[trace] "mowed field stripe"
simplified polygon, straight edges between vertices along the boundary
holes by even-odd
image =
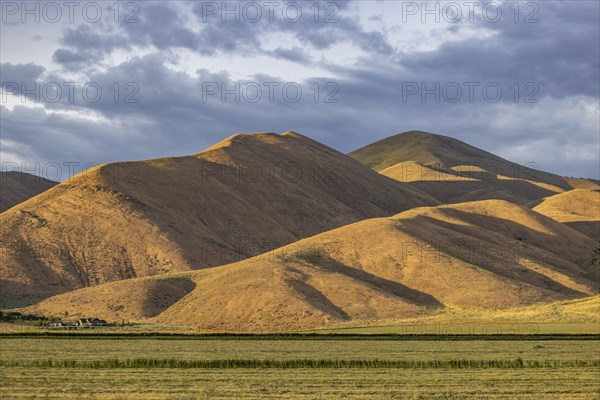
[[[52,359],[24,361],[0,361],[0,367],[53,368],[82,368],[101,369],[132,368],[196,368],[219,369],[244,368],[275,368],[279,369],[292,368],[398,368],[420,369],[443,368],[449,369],[494,368],[508,369],[515,368],[581,368],[600,367],[600,360],[525,360],[521,358],[511,359],[492,359],[420,360],[387,360],[379,359],[365,360],[331,359],[289,359],[285,360],[263,359],[188,360],[174,359],[134,358],[136,359],[76,360],[56,360]]]
[[[293,370],[279,369],[206,369],[200,373],[194,369],[129,369],[125,374],[123,370],[63,369],[59,368],[41,369],[10,368],[0,370],[0,389],[5,399],[28,399],[35,397],[58,399],[99,399],[110,400],[140,398],[147,400],[198,399],[251,399],[264,398],[293,399],[338,399],[342,398],[361,399],[419,398],[436,399],[461,399],[471,397],[482,399],[530,399],[533,392],[537,398],[552,399],[596,399],[598,393],[597,368],[537,369],[428,369],[297,369]]]

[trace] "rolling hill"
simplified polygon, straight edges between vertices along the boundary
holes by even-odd
[[[352,152],[349,155],[385,175],[402,182],[409,182],[412,186],[430,194],[444,203],[454,203],[479,200],[498,199],[521,203],[543,198],[576,188],[591,188],[598,186],[596,181],[584,179],[566,178],[526,166],[519,165],[450,137],[417,131],[411,131],[389,137]]]
[[[288,331],[325,327],[341,323],[372,322],[378,320],[427,317],[448,309],[503,310],[588,297],[598,294],[598,271],[585,264],[597,245],[593,240],[560,223],[526,208],[502,200],[489,200],[450,205],[415,208],[391,217],[369,219],[331,230],[250,259],[210,269],[114,282],[54,296],[26,309],[25,312],[40,312],[46,315],[95,316],[114,321],[133,320],[206,329],[238,331]]]
[[[15,171],[0,172],[0,213],[1,213],[53,187],[59,183],[44,178],[29,174]]]
[[[106,164],[89,170],[15,207],[0,215],[0,307],[26,305],[58,293],[111,281],[216,266],[244,259],[321,232],[367,218],[391,215],[418,206],[439,204],[434,198],[410,186],[382,176],[349,157],[297,133],[287,132],[280,135],[269,133],[233,136],[200,153],[191,156]]]
[[[536,204],[533,210],[565,224],[585,234],[600,242],[600,194],[597,190],[579,189],[575,189],[570,191],[555,195],[544,199]]]

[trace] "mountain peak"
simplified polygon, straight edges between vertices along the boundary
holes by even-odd
[[[305,136],[300,134],[300,133],[293,131],[290,130],[290,131],[283,132],[281,135],[282,136],[294,137],[299,138],[308,138]]]
[[[520,165],[451,137],[420,131],[409,131],[386,138],[354,151],[348,155],[385,175],[403,182],[411,181],[414,186],[443,202],[453,203],[458,201],[479,200],[490,198],[501,198],[512,201],[521,202],[547,196],[571,189],[571,184],[560,176],[540,170],[536,167]]]
[[[461,165],[480,159],[500,159],[497,156],[450,137],[422,131],[408,131],[383,139],[352,152],[348,155],[366,164],[378,171],[402,162],[411,161],[427,164],[440,164],[450,167]]]
[[[257,132],[255,133],[237,133],[230,136],[213,145],[202,152],[223,148],[229,147],[235,144],[240,143],[247,140],[264,140],[264,139],[277,137],[280,136],[272,132]]]
[[[324,231],[371,217],[389,216],[413,207],[438,204],[435,199],[407,185],[380,175],[345,155],[317,142],[292,132],[282,135],[265,132],[254,134],[237,134],[194,156],[172,157],[141,161],[105,164],[55,188],[4,214],[0,226],[0,240],[9,256],[0,266],[1,295],[0,305],[22,305],[65,291],[135,276],[153,275],[216,266],[243,259]],[[58,252],[48,252],[50,237],[52,248],[65,249]],[[96,261],[90,266],[91,256]]]

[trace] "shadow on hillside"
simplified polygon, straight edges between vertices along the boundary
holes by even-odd
[[[39,292],[35,292],[36,288],[36,284],[17,282],[5,279],[0,279],[0,309],[10,309],[30,306],[58,294],[68,291],[64,289],[62,291],[52,292],[47,291]]]
[[[573,222],[564,222],[564,224],[581,233],[591,238],[596,241],[600,241],[600,221],[577,221]]]
[[[519,261],[523,259],[532,260],[565,275],[574,281],[598,289],[598,284],[585,278],[586,272],[576,264],[579,260],[567,259],[555,250],[563,245],[562,238],[546,233],[537,231],[511,220],[457,210],[450,210],[451,216],[467,222],[472,225],[461,225],[425,216],[416,217],[432,227],[429,229],[411,229],[411,224],[404,224],[403,229],[419,240],[428,243],[439,251],[453,257],[519,283],[525,283],[572,298],[587,296],[587,294],[568,287],[543,274],[522,265]],[[459,241],[450,239],[459,232],[461,236]],[[551,263],[550,258],[554,257],[560,258],[557,262]],[[464,241],[464,235],[471,237],[472,241]],[[457,246],[457,241],[462,246]]]
[[[150,286],[143,301],[141,309],[144,316],[149,317],[154,317],[158,315],[180,300],[196,288],[196,284],[190,277],[168,277],[163,279],[157,280],[154,284]]]
[[[497,199],[510,201],[520,203],[539,199],[557,194],[558,193],[525,181],[494,180],[492,181],[432,181],[420,181],[410,182],[410,185],[429,194],[439,200],[445,203],[455,203],[471,201]]]
[[[353,279],[361,281],[373,286],[379,290],[386,292],[402,299],[403,300],[416,305],[434,308],[443,307],[445,306],[433,296],[429,294],[413,289],[401,283],[380,277],[360,269],[351,267],[339,262],[324,254],[319,254],[314,261],[309,263],[318,268],[325,269],[332,272],[337,272]]]
[[[27,281],[21,282],[8,279],[0,279],[0,308],[13,308],[30,306],[51,297],[70,291],[82,288],[76,276],[68,269],[64,275],[59,274],[50,268],[46,259],[48,254],[52,254],[53,249],[34,248],[28,241],[18,238],[19,242],[18,246],[14,246],[15,251],[11,249],[3,249],[4,252],[0,253],[0,261],[2,268],[6,268],[13,263],[17,265],[21,264],[36,272],[29,275]]]
[[[308,276],[298,269],[290,268],[290,271],[300,275],[300,279],[286,279],[286,282],[293,288],[300,293],[304,295],[306,301],[309,305],[334,318],[341,320],[350,320],[351,318],[346,312],[332,302],[318,290],[306,282]]]

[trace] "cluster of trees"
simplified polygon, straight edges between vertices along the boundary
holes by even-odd
[[[48,317],[40,315],[28,314],[24,314],[19,312],[9,311],[0,311],[0,321],[3,322],[27,321],[48,321],[49,319]]]

